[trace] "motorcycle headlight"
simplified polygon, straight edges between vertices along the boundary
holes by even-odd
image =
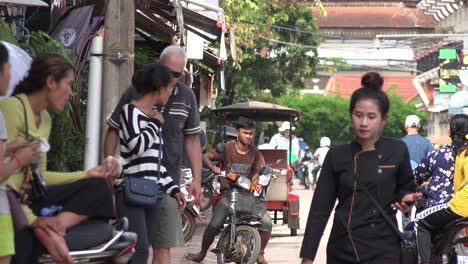
[[[268,186],[271,178],[271,174],[267,174],[265,175],[260,175],[259,177],[259,181],[258,183],[262,186]]]
[[[237,181],[237,185],[241,187],[241,188],[246,190],[250,190],[251,182],[251,180],[244,176],[240,176]]]

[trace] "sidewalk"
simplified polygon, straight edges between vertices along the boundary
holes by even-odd
[[[300,263],[299,254],[303,238],[304,231],[311,202],[313,193],[311,190],[304,190],[304,188],[295,181],[294,189],[293,193],[294,193],[300,196],[300,228],[297,236],[293,237],[290,236],[290,231],[287,227],[287,225],[282,225],[281,221],[273,225],[272,236],[265,251],[265,257],[269,263]],[[195,235],[190,242],[186,243],[185,247],[172,249],[172,256],[171,263],[176,264],[195,263],[185,259],[183,254],[195,252],[198,252],[201,246],[201,242],[202,236],[211,215],[211,209],[210,212],[205,212],[206,218],[203,223],[199,221]],[[315,261],[314,264],[326,263],[326,255],[325,250],[330,231],[331,225],[329,224],[326,229],[320,245],[319,252]],[[209,252],[203,263],[208,264],[212,264],[216,263],[216,257],[213,253]],[[212,244],[212,248],[215,246],[217,241]],[[328,222],[331,223],[332,219]]]

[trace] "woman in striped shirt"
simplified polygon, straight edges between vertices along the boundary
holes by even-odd
[[[154,180],[160,185],[160,189],[177,200],[181,212],[185,206],[185,199],[179,188],[167,173],[166,169],[161,163],[163,157],[162,148],[163,141],[161,130],[164,119],[161,113],[155,110],[153,106],[162,106],[166,105],[175,83],[170,69],[160,64],[151,64],[145,66],[132,77],[132,84],[141,95],[139,99],[124,106],[120,118],[120,134],[121,156],[125,159],[124,170],[124,176],[143,177]],[[155,241],[155,231],[153,223],[157,217],[157,206],[148,207],[136,206],[125,203],[124,191],[117,191],[117,206],[119,215],[127,217],[130,223],[129,230],[136,233],[138,237],[135,254],[130,263],[147,263],[149,245],[153,245]],[[118,190],[123,190],[121,181],[117,183]]]

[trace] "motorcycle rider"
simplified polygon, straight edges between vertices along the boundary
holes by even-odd
[[[222,170],[251,178],[251,182],[258,183],[259,169],[264,165],[264,159],[262,155],[252,143],[254,136],[255,122],[246,118],[240,117],[236,126],[237,140],[226,143],[224,152],[220,154],[214,149],[203,155],[203,164],[215,173],[219,174]],[[226,217],[229,215],[229,191],[230,187],[224,178],[220,178],[221,188],[220,190],[222,197],[218,205],[214,208],[212,218],[204,233],[200,252],[196,254],[187,254],[186,258],[192,261],[201,262],[205,257],[210,246],[222,227]],[[262,225],[259,229],[261,240],[261,250],[256,263],[263,264],[268,264],[264,257],[264,250],[271,235],[272,225],[269,215],[266,213],[261,221]],[[222,161],[222,169],[213,165],[212,161]]]
[[[315,185],[317,181],[318,175],[318,173],[322,166],[326,156],[330,148],[331,142],[330,138],[328,137],[322,137],[320,140],[320,147],[316,149],[315,153],[314,154],[313,159],[316,159],[318,162],[318,166],[317,166],[312,170],[313,180],[313,185],[314,185],[313,189],[315,189]]]
[[[311,174],[313,167],[312,163],[309,161],[312,161],[313,157],[314,156],[310,150],[310,148],[307,144],[302,151],[301,150],[299,157],[300,167],[301,169],[303,165],[307,167],[308,175],[312,175]],[[300,169],[298,171],[298,175],[300,179],[303,179],[304,175],[302,175],[302,170]],[[308,164],[304,164],[304,162],[309,162]]]

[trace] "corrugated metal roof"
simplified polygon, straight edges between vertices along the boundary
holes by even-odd
[[[361,80],[362,74],[336,74],[334,79],[330,78],[326,87],[325,95],[337,95],[343,98],[349,98],[353,92],[361,87]],[[417,90],[414,86],[412,81],[415,76],[407,75],[391,75],[387,76],[384,76],[384,90],[394,87],[397,94],[403,97],[405,101],[409,101],[418,96]]]
[[[409,8],[402,6],[326,6],[327,16],[321,16],[316,8],[311,9],[319,27],[320,28],[435,28],[435,22],[431,16],[425,15],[422,11],[415,8]]]

